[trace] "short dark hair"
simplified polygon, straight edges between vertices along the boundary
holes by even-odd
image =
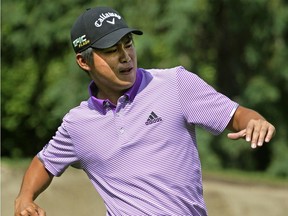
[[[93,48],[90,47],[80,53],[81,55],[88,64],[91,65],[93,64]]]

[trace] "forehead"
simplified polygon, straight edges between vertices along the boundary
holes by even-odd
[[[123,43],[130,42],[128,41],[132,40],[132,35],[133,34],[129,33],[124,36],[114,45],[112,47],[118,44]]]

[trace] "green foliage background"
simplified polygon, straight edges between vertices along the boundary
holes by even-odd
[[[200,76],[215,88],[243,105],[258,111],[277,126],[277,134],[273,142],[258,150],[253,150],[242,140],[235,142],[228,140],[224,134],[215,138],[198,128],[199,149],[203,166],[211,169],[234,168],[252,171],[266,171],[276,176],[288,177],[288,123],[287,118],[288,102],[287,98],[288,92],[288,2],[283,0],[231,0],[146,0],[109,0],[63,0],[59,1],[41,0],[3,0],[1,10],[2,17],[1,60],[1,110],[2,114],[1,131],[1,155],[14,158],[31,156],[37,153],[53,135],[66,112],[88,98],[87,87],[90,79],[77,67],[70,40],[70,28],[75,20],[86,8],[103,5],[110,6],[121,12],[129,24],[144,31],[144,35],[140,37],[136,36],[135,41],[138,54],[139,67],[149,68],[183,66]]]

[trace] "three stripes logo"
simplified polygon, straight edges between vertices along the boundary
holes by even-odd
[[[157,116],[153,111],[152,111],[150,115],[149,116],[149,117],[145,123],[147,125],[148,125],[162,121],[162,118]]]

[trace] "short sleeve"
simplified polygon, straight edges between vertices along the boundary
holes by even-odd
[[[65,121],[63,121],[61,125],[58,129],[55,135],[45,146],[38,154],[38,158],[42,161],[45,167],[49,172],[55,176],[59,176],[64,172],[66,168],[70,165],[77,167],[78,161],[77,155],[76,155],[71,137],[70,138],[69,134],[65,128]]]
[[[209,85],[195,74],[190,72],[186,70],[181,66],[177,71],[177,81],[179,97],[180,104],[183,114],[185,118],[188,123],[197,125],[205,129],[215,135],[217,135],[224,131],[235,112],[238,106],[238,104],[230,99],[224,95],[216,91],[213,87]]]

